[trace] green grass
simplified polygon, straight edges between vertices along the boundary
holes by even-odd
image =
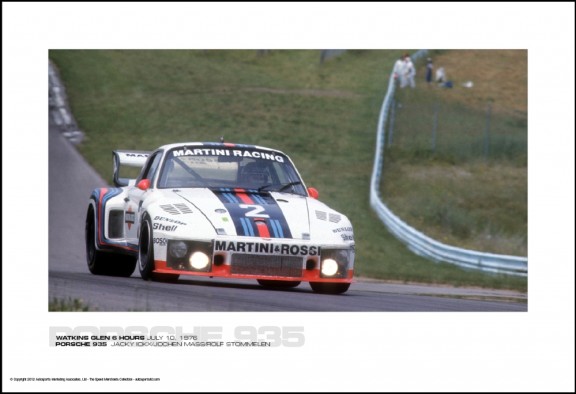
[[[350,51],[321,65],[318,51],[297,51],[273,51],[265,56],[258,56],[257,51],[50,51],[50,57],[58,67],[65,83],[75,117],[87,137],[79,149],[98,172],[111,182],[112,168],[111,151],[115,149],[136,149],[151,150],[163,144],[181,141],[216,141],[222,136],[231,142],[263,145],[282,150],[292,158],[307,184],[320,190],[320,200],[350,217],[356,231],[356,275],[393,280],[526,290],[526,279],[467,271],[451,265],[430,262],[412,254],[386,230],[369,206],[369,182],[372,169],[377,119],[391,68],[400,51]]]
[[[85,304],[83,300],[79,299],[70,299],[72,298],[65,299],[53,298],[53,300],[49,302],[49,311],[54,312],[80,312],[93,311],[94,309],[89,306],[90,305]]]

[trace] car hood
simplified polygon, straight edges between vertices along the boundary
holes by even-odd
[[[180,203],[188,205],[194,213],[199,213],[210,222],[217,234],[270,238],[310,239],[310,227],[308,202],[309,198],[287,193],[266,192],[262,193],[246,191],[242,189],[222,189],[218,190],[202,189],[184,189],[167,192],[171,200],[180,200]],[[190,225],[194,226],[193,222],[199,220],[196,215],[184,215],[190,217],[191,221]]]

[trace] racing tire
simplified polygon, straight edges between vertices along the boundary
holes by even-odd
[[[86,255],[88,268],[91,273],[97,275],[104,275],[126,277],[131,276],[135,269],[136,265],[136,259],[131,256],[103,252],[96,249],[96,228],[94,216],[94,209],[90,206],[87,213],[85,228]]]
[[[268,288],[291,288],[296,287],[301,284],[301,281],[289,281],[275,280],[271,280],[257,279],[258,283],[262,286]]]
[[[317,293],[328,294],[341,294],[346,292],[350,288],[350,283],[339,283],[317,282],[310,282],[310,285],[313,291]]]
[[[138,266],[142,279],[164,282],[175,282],[179,279],[179,274],[174,274],[154,273],[154,258],[153,235],[152,225],[151,220],[148,215],[144,215],[141,227],[140,233],[138,257]]]
[[[110,271],[109,275],[123,277],[130,277],[135,270],[137,261],[135,257],[126,255],[106,253],[106,257],[110,256],[111,263],[109,267]]]

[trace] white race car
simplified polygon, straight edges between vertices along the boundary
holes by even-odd
[[[317,200],[318,192],[312,188],[306,188],[291,160],[282,152],[258,146],[223,143],[202,143],[194,142],[165,145],[152,152],[128,151],[113,151],[115,188],[97,188],[90,195],[85,227],[87,262],[91,274],[131,276],[137,265],[144,280],[177,281],[180,275],[253,279],[266,287],[296,287],[303,281],[309,282],[315,292],[337,294],[347,292],[353,277],[355,246],[352,226],[348,218]],[[129,166],[142,168],[137,179],[122,178],[120,174]]]

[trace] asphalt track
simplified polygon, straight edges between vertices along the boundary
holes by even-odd
[[[507,291],[399,284],[360,279],[353,283],[348,292],[342,295],[325,295],[313,293],[307,282],[288,290],[271,290],[260,287],[255,281],[183,277],[176,283],[170,284],[143,281],[137,271],[129,278],[121,278],[91,275],[86,265],[84,241],[84,222],[89,195],[94,188],[106,186],[106,182],[90,167],[76,149],[62,134],[61,126],[55,124],[50,115],[49,132],[49,299],[71,300],[80,299],[94,311],[236,311],[276,311],[280,312],[309,311],[344,312],[363,311],[445,312],[452,311],[527,311],[526,294]],[[112,171],[112,156],[110,152],[110,171]]]

